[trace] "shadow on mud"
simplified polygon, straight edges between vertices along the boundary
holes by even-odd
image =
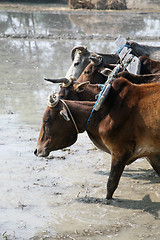
[[[122,199],[118,198],[110,200],[108,200],[105,198],[84,197],[78,198],[75,200],[82,203],[82,202],[88,204],[95,204],[110,205],[116,207],[125,209],[140,210],[144,212],[147,212],[155,217],[155,219],[160,219],[158,212],[160,211],[160,202],[152,202],[152,201],[149,195],[147,194],[142,200],[138,200]]]
[[[125,169],[122,176],[127,178],[128,177],[132,179],[145,180],[149,181],[143,184],[151,184],[160,183],[160,178],[156,174],[154,170],[150,169],[143,169],[135,170],[127,169],[126,171]],[[96,171],[95,174],[102,175],[104,175],[109,176],[109,172],[107,171]]]

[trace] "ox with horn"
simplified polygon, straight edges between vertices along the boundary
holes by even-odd
[[[63,85],[61,86],[66,87],[70,86],[70,85],[72,82],[73,81],[77,79],[70,76],[69,78],[63,77],[65,78],[53,79],[44,78],[44,80],[49,81],[53,83],[62,83]],[[88,65],[90,61],[96,66],[100,65],[101,64],[103,60],[102,56],[99,55],[94,53],[90,53],[90,56],[88,58],[88,62],[87,66]],[[74,47],[76,48],[72,49],[73,51],[74,52],[70,54],[73,55],[74,55],[74,53],[78,48],[79,50],[79,52],[83,50],[83,55],[85,51],[86,53],[87,49],[85,47],[81,48],[83,47],[79,48],[81,47]]]
[[[63,78],[55,79],[51,79],[45,78],[46,81],[49,81],[53,83],[63,83],[63,87],[68,87],[71,83],[73,80],[77,80],[80,75],[83,71],[85,67],[89,64],[90,60],[89,57],[91,53],[88,51],[86,46],[76,46],[71,50],[71,54],[72,64],[67,72],[65,77]]]

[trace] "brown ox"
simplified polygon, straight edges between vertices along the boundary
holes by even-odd
[[[83,101],[94,101],[96,98],[96,96],[101,90],[100,86],[97,84],[89,84],[89,82],[88,81],[83,83],[80,83],[76,81],[74,82],[73,82],[67,87],[61,87],[60,91],[59,92],[59,97],[62,99],[76,100]]]
[[[139,57],[141,64],[141,72],[139,73],[144,74],[151,74],[160,73],[160,61],[156,61],[151,59],[146,56],[143,56]]]
[[[107,68],[108,69],[105,68],[103,62],[99,64],[95,64],[95,62],[93,62],[93,58],[92,57],[92,61],[86,66],[84,70],[81,74],[77,81],[73,81],[71,85],[74,84],[75,87],[81,83],[89,82],[92,84],[96,84],[96,83],[100,84],[104,84],[107,79],[107,78],[110,71],[111,68],[112,71],[115,66],[111,65],[108,65],[108,66],[110,69]],[[129,82],[140,84],[140,83],[159,82],[160,80],[160,71],[159,74],[157,70],[157,73],[154,67],[152,71],[152,72],[147,70],[147,66],[145,71],[144,69],[145,67],[145,61],[143,61],[147,57],[142,57],[142,61],[143,71],[143,75],[138,75],[132,74],[126,71],[118,73],[118,77],[122,76],[122,77],[126,78]],[[49,79],[47,80],[53,83],[58,83],[60,82],[65,84],[69,85],[65,78],[60,79],[62,80],[53,79]],[[154,62],[152,60],[147,58],[147,60],[147,61],[152,62]],[[66,90],[60,90],[62,91],[66,91],[68,94],[68,90],[66,86]],[[66,98],[69,99],[74,99],[72,98]],[[146,75],[144,72],[146,71]],[[83,100],[87,100],[86,98]]]
[[[147,157],[151,165],[160,177],[160,93],[160,84],[156,83],[136,85],[129,82],[125,79],[121,78],[116,78],[112,84],[111,90],[107,100],[98,112],[94,111],[86,129],[86,124],[92,110],[94,102],[62,100],[56,101],[50,95],[50,103],[45,112],[43,118],[43,122],[39,136],[37,147],[35,151],[35,155],[41,157],[46,157],[52,151],[68,147],[76,142],[78,133],[86,131],[91,134],[93,138],[97,140],[104,145],[110,150],[112,159],[110,173],[107,186],[107,199],[111,198],[118,185],[120,178],[125,167],[125,165],[129,164],[141,157]],[[53,102],[54,107],[51,106]]]
[[[106,79],[107,81],[108,72],[110,71],[109,69],[105,69],[103,65],[102,64],[98,65],[95,65],[92,61],[85,69],[77,80],[78,83],[80,83],[88,81],[93,84],[97,84],[95,83],[101,84],[105,83]],[[120,76],[124,77],[129,81],[133,83],[137,83],[137,84],[153,82],[159,82],[160,80],[160,69],[159,72],[155,70],[155,67],[148,75],[148,71],[146,67],[146,74],[144,70],[143,73],[143,75],[138,75],[132,74],[127,71],[122,71],[119,73],[118,73],[117,77],[121,77]],[[113,70],[113,65],[111,65],[111,70]]]
[[[61,99],[81,101],[95,101],[95,99],[97,95],[100,91],[100,89],[99,85],[92,83],[104,83],[107,79],[107,77],[100,72],[102,65],[95,65],[92,61],[85,69],[77,81],[73,81],[68,87],[64,87],[62,86],[59,93],[59,96]],[[138,75],[130,74],[129,72],[125,71],[126,72],[121,72],[117,75],[120,77],[124,77],[128,80],[133,83],[139,83],[137,84],[143,83],[156,82],[160,81],[160,74],[158,75],[153,74],[147,75]],[[110,153],[109,149],[104,145],[102,141],[98,138],[95,139],[90,132],[87,132],[89,137],[94,144],[100,149],[108,153]],[[93,84],[88,84],[90,82]]]
[[[69,81],[65,76],[65,78],[55,79],[45,79],[55,83],[62,83],[67,86],[69,86],[73,80],[77,80],[79,84],[80,83],[88,81],[91,83],[96,83],[103,84],[107,79],[108,74],[113,70],[116,65],[104,63],[103,57],[99,55],[96,55],[88,57],[88,61],[92,61],[85,67],[84,65],[84,71],[81,67],[81,75],[79,71],[79,78],[73,78],[73,73],[72,76]],[[159,61],[155,61],[145,56],[143,56],[139,58],[141,63],[141,71],[141,75],[139,75],[129,74],[131,73],[126,74],[120,73],[119,77],[120,76],[126,76],[125,78],[133,83],[140,83],[155,82],[159,81],[159,76],[151,75],[153,76],[147,76],[148,74],[160,74],[160,63]],[[140,76],[142,75],[147,75],[142,77]],[[121,68],[122,72],[123,68]]]
[[[150,74],[138,75],[132,74],[126,71],[123,72],[123,71],[119,73],[118,72],[117,77],[123,77],[127,79],[129,81],[136,84],[146,83],[159,82],[160,82],[160,73],[158,74]]]
[[[70,67],[67,72],[65,77],[66,82],[70,82],[71,79],[78,79],[78,78],[87,65],[90,63],[90,57],[96,55],[102,58],[105,65],[110,64],[114,64],[118,62],[120,60],[118,55],[116,54],[111,54],[95,53],[88,50],[87,47],[83,46],[75,46],[71,51],[71,55],[72,63]],[[160,47],[155,47],[143,45],[141,45],[135,42],[126,42],[126,40],[125,39],[125,43],[130,45],[131,49],[133,50],[133,54],[137,56],[147,56],[155,59],[155,56],[157,56],[156,60],[157,59],[159,59]],[[57,80],[62,81],[60,80],[65,78],[61,78],[60,78]]]
[[[159,73],[160,75],[160,61],[154,60],[146,56],[140,56],[139,59],[141,64],[141,68],[140,73],[142,75],[153,74],[157,74]],[[112,70],[113,68],[113,64],[109,64],[106,66]]]

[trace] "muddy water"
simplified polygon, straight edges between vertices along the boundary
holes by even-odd
[[[8,21],[8,13],[1,12],[0,17],[1,34],[0,45],[0,124],[0,160],[1,164],[0,173],[0,238],[9,239],[79,239],[83,240],[126,239],[141,239],[158,240],[160,236],[160,201],[159,180],[145,160],[140,160],[130,166],[126,167],[118,188],[114,195],[115,199],[108,203],[105,199],[106,185],[110,167],[110,156],[96,149],[85,134],[80,135],[77,142],[72,147],[51,153],[48,158],[36,158],[33,153],[37,140],[41,124],[42,116],[46,106],[46,99],[51,90],[58,90],[59,86],[44,82],[43,77],[59,77],[64,76],[71,62],[70,57],[70,51],[75,45],[82,44],[86,45],[90,50],[102,52],[116,52],[113,37],[114,29],[118,29],[118,20],[112,30],[109,16],[105,27],[108,31],[108,37],[112,40],[105,40],[106,36],[103,32],[104,25],[99,29],[96,37],[90,26],[82,22],[82,15],[53,13],[55,19],[51,22],[51,15],[45,14],[45,21],[43,14],[33,14],[36,19],[36,23],[30,19],[26,21],[28,14],[9,13],[12,19]],[[137,15],[127,21],[137,23],[126,29],[125,25],[117,32],[115,38],[119,33],[135,37],[141,33],[142,37],[141,42],[153,45],[158,45],[160,19],[158,13],[154,15]],[[62,27],[66,29],[66,26],[70,26],[68,35],[62,31]],[[144,20],[142,25],[138,25],[137,16]],[[147,36],[155,37],[151,41],[147,40]],[[100,21],[99,17],[95,16],[95,22]],[[37,39],[39,34],[43,35],[42,39]],[[10,34],[10,38],[5,38],[5,34]],[[49,40],[48,32],[53,34]],[[77,38],[76,32],[79,33],[80,39]],[[29,36],[24,39],[24,33]],[[103,36],[101,41],[98,36]]]

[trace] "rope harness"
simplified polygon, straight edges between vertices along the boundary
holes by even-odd
[[[77,132],[78,135],[79,133],[79,131],[76,123],[70,110],[68,106],[65,102],[66,101],[64,101],[61,99],[59,99],[65,106],[67,110],[68,111],[73,123],[75,128]]]

